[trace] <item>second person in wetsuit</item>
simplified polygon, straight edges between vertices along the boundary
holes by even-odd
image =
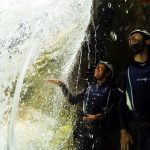
[[[80,93],[76,95],[72,95],[69,91],[67,87],[62,81],[58,80],[47,80],[51,83],[58,84],[62,89],[64,95],[68,100],[71,104],[76,104],[80,102],[82,102],[83,106],[82,114],[83,126],[82,132],[79,133],[78,138],[78,144],[76,145],[76,149],[79,150],[111,150],[116,150],[117,141],[113,142],[115,138],[112,133],[113,133],[112,127],[114,122],[117,117],[117,106],[118,94],[116,89],[112,86],[111,82],[113,75],[113,69],[112,65],[108,62],[102,61],[100,61],[96,67],[94,73],[95,82],[91,84],[87,87],[83,89]]]
[[[121,75],[119,87],[120,93],[121,91],[120,98],[119,113],[120,118],[121,130],[121,150],[134,150],[150,150],[150,54],[150,33],[149,33],[145,30],[137,29],[130,33],[128,39],[129,43],[129,47],[131,51],[133,54],[133,60],[132,64],[128,67],[126,71],[124,71]]]

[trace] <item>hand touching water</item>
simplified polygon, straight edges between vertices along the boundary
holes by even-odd
[[[61,80],[51,79],[47,79],[46,81],[53,84],[59,85],[63,83]]]

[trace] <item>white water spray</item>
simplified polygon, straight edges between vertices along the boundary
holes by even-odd
[[[63,63],[60,69],[59,76],[66,80],[71,69],[74,63],[80,47],[85,35],[86,28],[88,24],[90,16],[90,10],[92,2],[89,0],[81,0],[77,2],[74,0],[34,0],[30,1],[18,0],[0,0],[1,4],[0,17],[1,20],[0,25],[0,55],[1,59],[0,76],[1,80],[0,87],[1,85],[0,92],[1,96],[0,103],[0,122],[4,122],[1,126],[1,133],[3,132],[0,137],[1,150],[9,149],[10,150],[30,150],[41,149],[54,150],[59,149],[66,141],[59,142],[60,138],[56,143],[51,143],[56,136],[53,129],[48,130],[49,126],[53,128],[60,125],[59,129],[61,132],[68,131],[68,125],[63,127],[59,122],[60,122],[57,118],[53,118],[45,114],[42,114],[41,111],[27,107],[30,116],[25,120],[21,120],[23,118],[15,119],[18,112],[18,106],[20,98],[20,92],[22,91],[23,81],[27,71],[37,58],[41,52],[48,51],[50,55],[49,59],[57,60],[59,68],[59,62]],[[60,93],[60,96],[52,96],[52,99],[56,101],[53,110],[58,113],[58,109],[61,99],[61,94],[59,90],[57,93]],[[13,104],[11,95],[8,91],[9,89],[13,89],[12,82],[14,82],[17,77],[16,89],[13,98]],[[10,121],[8,138],[6,133],[9,119]],[[6,145],[6,139],[8,139],[8,148]],[[50,74],[55,77],[52,72],[50,68]],[[11,109],[11,118],[9,113]],[[68,37],[65,40],[64,37]]]

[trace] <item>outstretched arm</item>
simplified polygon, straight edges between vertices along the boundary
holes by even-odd
[[[48,79],[47,81],[50,83],[59,85],[63,83],[61,80]]]
[[[79,94],[75,95],[72,94],[69,90],[65,84],[66,83],[64,83],[60,80],[53,80],[49,79],[51,80],[46,80],[50,83],[51,83],[59,85],[62,89],[62,91],[64,95],[68,100],[71,104],[75,104],[78,103],[78,102],[83,100],[85,90],[82,90]]]

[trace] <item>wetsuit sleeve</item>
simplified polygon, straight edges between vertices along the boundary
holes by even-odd
[[[119,96],[118,109],[119,118],[120,128],[122,129],[126,129],[127,127],[128,114],[129,110],[127,105],[126,102],[126,87],[127,77],[127,73],[125,72],[123,72],[120,77],[118,83]]]
[[[118,107],[119,95],[120,92],[118,90],[116,86],[113,86],[111,89],[110,101],[109,102],[108,109],[108,113],[111,113],[111,110],[113,110],[115,106],[115,109]]]
[[[65,97],[68,99],[69,103],[73,105],[79,103],[77,102],[83,101],[85,90],[84,88],[82,91],[75,95],[72,94],[64,83],[62,83],[59,85],[62,89],[62,91]]]
[[[118,107],[119,97],[119,92],[116,86],[112,85],[110,99],[108,104],[107,113],[107,117],[106,115],[107,119],[107,122],[106,120],[109,129],[113,130],[114,129],[118,127],[119,127]]]

